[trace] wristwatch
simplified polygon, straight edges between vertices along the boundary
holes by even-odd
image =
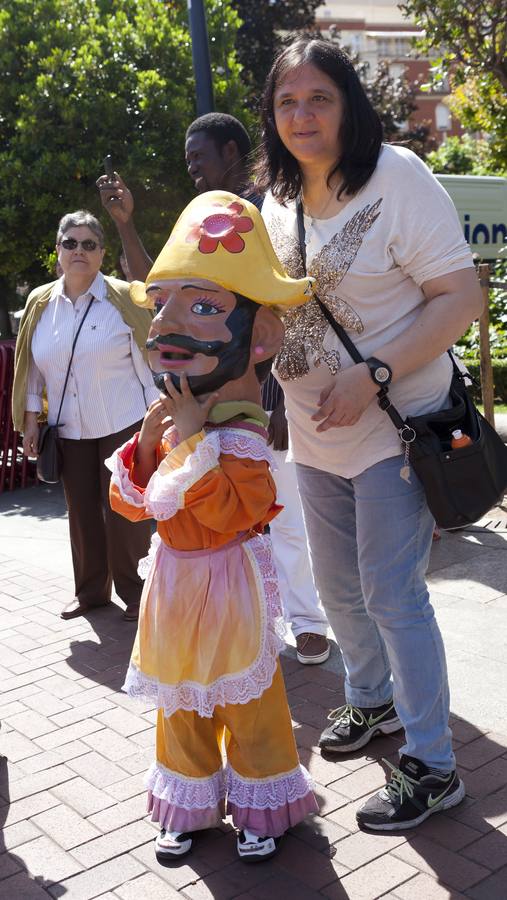
[[[371,378],[381,388],[390,385],[392,378],[392,370],[386,363],[374,357],[371,357],[365,360],[365,361],[368,366]]]

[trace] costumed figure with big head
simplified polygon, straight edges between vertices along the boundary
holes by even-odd
[[[299,763],[278,656],[283,645],[282,612],[266,525],[278,512],[266,438],[267,417],[260,405],[260,382],[282,341],[283,329],[278,312],[309,300],[312,279],[289,279],[275,255],[258,210],[250,203],[231,194],[216,191],[198,196],[186,207],[144,284],[135,281],[130,289],[135,303],[156,310],[148,340],[149,362],[162,395],[147,411],[140,433],[110,457],[112,508],[134,522],[153,517],[158,524],[149,557],[143,562],[146,579],[137,634],[125,687],[131,696],[144,698],[158,706],[156,761],[148,772],[149,808],[162,830],[156,841],[156,853],[163,858],[179,857],[191,849],[193,832],[218,826],[227,810],[238,830],[238,854],[245,860],[261,860],[273,855],[284,832],[317,808],[308,773]]]

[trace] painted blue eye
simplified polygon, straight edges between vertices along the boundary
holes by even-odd
[[[203,300],[199,300],[194,303],[191,307],[191,311],[197,315],[205,316],[209,316],[217,314],[220,310],[212,304]]]

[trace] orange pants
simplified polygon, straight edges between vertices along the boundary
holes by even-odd
[[[169,830],[189,831],[216,826],[224,815],[224,801],[227,796],[227,810],[238,828],[246,827],[260,835],[278,836],[318,808],[311,787],[309,775],[299,763],[281,669],[279,662],[271,685],[260,697],[247,703],[215,707],[213,718],[201,718],[196,712],[178,711],[167,719],[159,709],[157,728],[157,761],[149,773],[150,809],[153,819]]]

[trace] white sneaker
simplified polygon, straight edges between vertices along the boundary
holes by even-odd
[[[257,836],[246,828],[239,833],[237,841],[237,849],[240,858],[247,862],[254,862],[263,861],[271,858],[277,851],[281,837],[275,838],[267,836],[263,837]]]
[[[163,828],[155,841],[156,854],[165,857],[172,857],[181,856],[189,852],[192,846],[192,837],[187,833],[181,833],[177,831],[167,831]]]

